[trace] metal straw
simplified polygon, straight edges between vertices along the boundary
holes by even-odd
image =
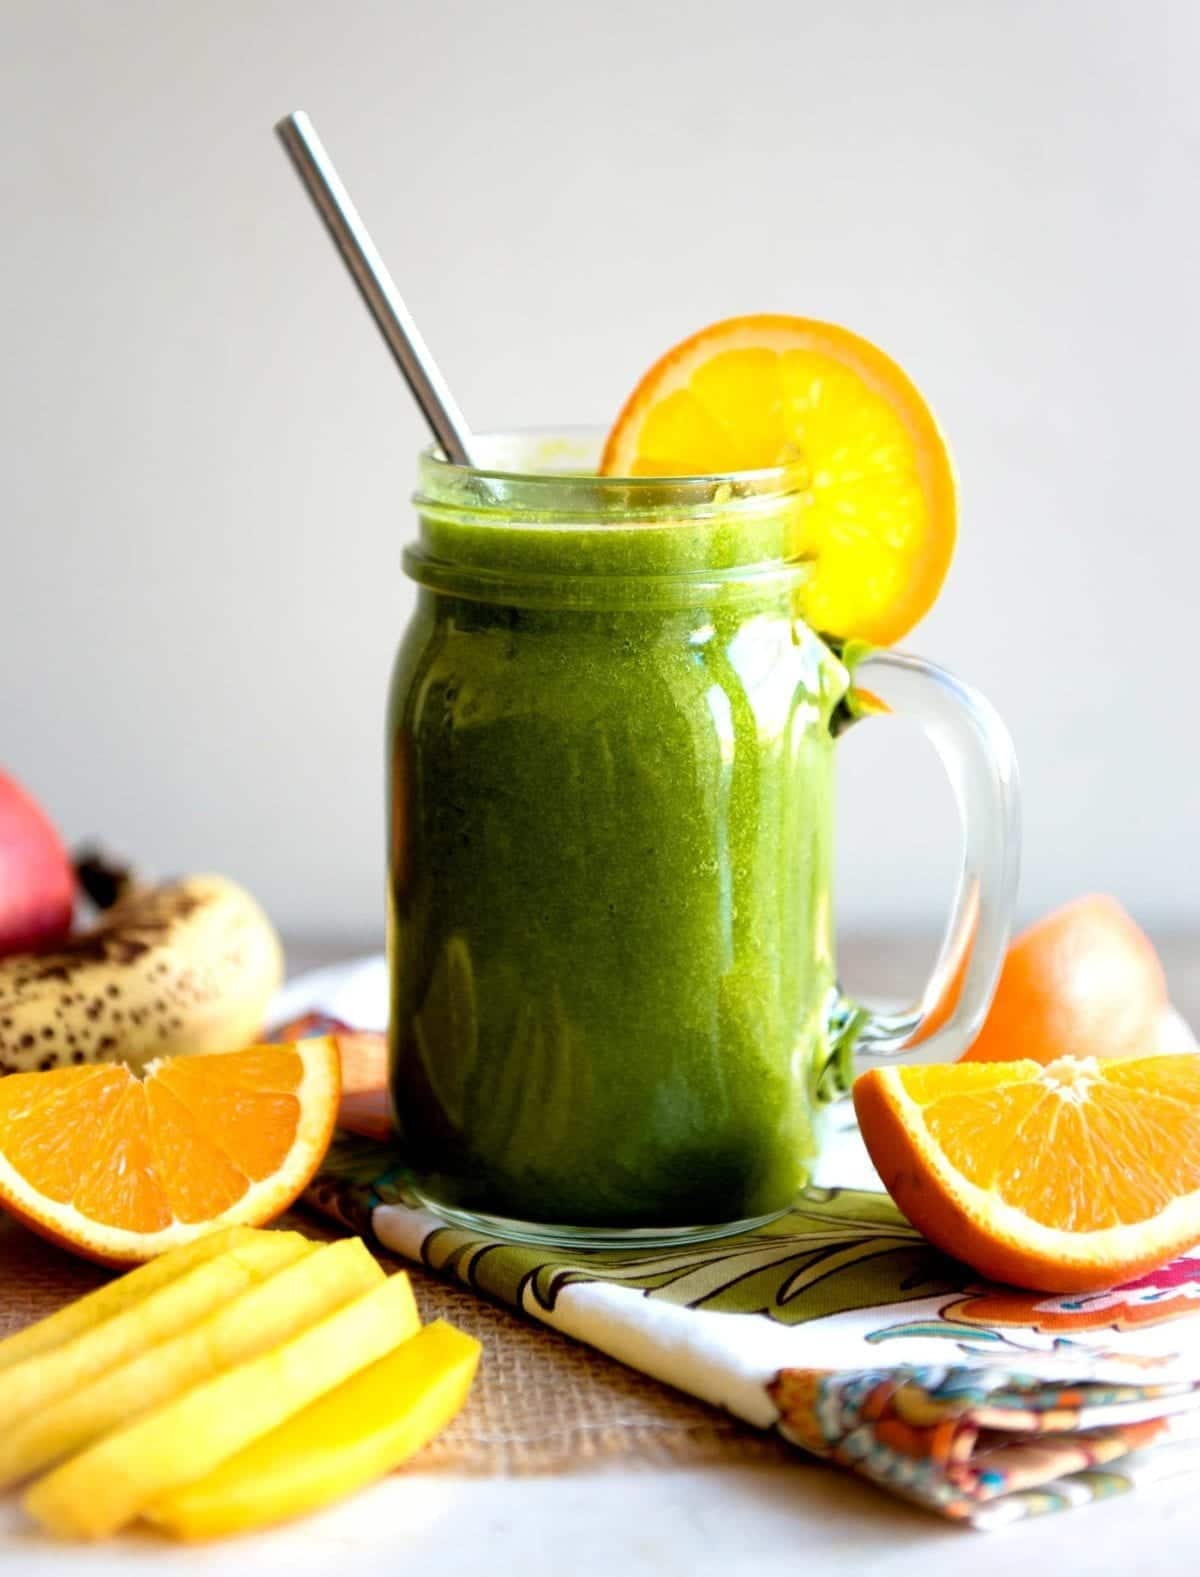
[[[384,263],[307,115],[299,110],[283,118],[274,128],[329,232],[443,452],[455,464],[471,465],[471,432]]]

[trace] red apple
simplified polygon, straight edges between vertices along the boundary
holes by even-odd
[[[55,827],[35,800],[4,772],[0,770],[0,956],[37,949],[60,940],[70,931],[75,897],[75,879],[71,863]]]

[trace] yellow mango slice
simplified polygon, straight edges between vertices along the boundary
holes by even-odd
[[[290,1262],[172,1339],[166,1340],[20,1422],[0,1438],[0,1489],[4,1489],[87,1447],[102,1436],[236,1364],[268,1351],[383,1280],[385,1273],[360,1239],[348,1239],[322,1247],[299,1240]]]
[[[221,1254],[187,1270],[136,1303],[47,1352],[36,1354],[0,1373],[0,1415],[6,1430],[97,1376],[189,1326],[296,1256],[296,1244],[307,1243],[299,1233],[259,1232],[238,1242]]]
[[[420,1327],[409,1279],[400,1272],[276,1348],[206,1381],[114,1432],[35,1482],[22,1498],[26,1513],[50,1532],[67,1538],[96,1538],[111,1534],[169,1493],[201,1479],[228,1458],[273,1429],[357,1371],[370,1364]]]
[[[224,1463],[209,1475],[157,1502],[145,1515],[176,1539],[197,1540],[260,1528],[312,1511],[348,1495],[397,1468],[445,1427],[464,1405],[482,1351],[479,1342],[439,1319]]]
[[[256,1236],[254,1229],[237,1225],[214,1232],[171,1251],[102,1286],[42,1320],[0,1340],[0,1371],[64,1344],[134,1305],[195,1267]]]

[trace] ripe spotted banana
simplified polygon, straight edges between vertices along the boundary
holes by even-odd
[[[240,1049],[260,1036],[269,1003],[282,978],[283,962],[280,940],[266,915],[245,890],[219,876],[197,876],[122,893],[92,928],[51,951],[0,958],[0,1074],[88,1062],[123,1061],[137,1069],[157,1056]]]

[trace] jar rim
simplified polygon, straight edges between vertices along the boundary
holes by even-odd
[[[515,513],[525,526],[555,527],[624,517],[684,523],[704,518],[715,512],[752,513],[805,493],[811,478],[801,462],[767,468],[713,471],[698,475],[633,477],[599,475],[597,471],[605,430],[584,425],[477,433],[471,441],[476,462],[468,466],[451,461],[436,443],[421,451],[418,464],[418,489],[414,501],[419,509],[466,511],[481,525],[492,512],[510,522]]]
[[[542,430],[480,435],[473,440],[474,466],[453,465],[436,447],[422,453],[417,494],[418,535],[403,553],[406,574],[426,589],[479,601],[550,607],[693,606],[703,600],[765,595],[770,586],[795,587],[812,572],[799,524],[808,498],[808,479],[799,466],[691,477],[623,478],[595,474],[604,435],[597,429]]]

